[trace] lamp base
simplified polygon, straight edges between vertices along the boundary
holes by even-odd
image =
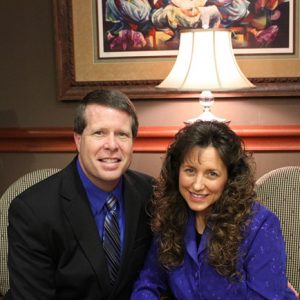
[[[223,118],[220,118],[216,116],[212,113],[210,109],[214,102],[214,97],[210,90],[205,90],[201,93],[199,101],[201,105],[203,108],[203,113],[198,116],[198,117],[191,119],[188,120],[183,123],[187,124],[192,123],[198,120],[207,121],[216,121],[224,123],[228,123],[231,122]]]
[[[225,119],[226,118],[221,118],[216,116],[212,113],[209,111],[205,111],[197,117],[190,119],[184,122],[185,124],[189,124],[194,123],[194,122],[199,120],[206,121],[216,121],[224,123],[229,123],[231,122]]]

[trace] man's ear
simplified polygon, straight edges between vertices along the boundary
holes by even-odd
[[[77,152],[80,152],[80,146],[81,138],[81,134],[79,134],[75,132],[73,134],[74,141],[76,146]]]

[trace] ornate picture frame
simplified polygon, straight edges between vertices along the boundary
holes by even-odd
[[[159,90],[155,88],[169,72],[175,60],[174,57],[164,57],[109,59],[97,60],[97,35],[94,31],[96,27],[96,0],[53,0],[57,74],[58,100],[63,101],[75,101],[80,99],[88,92],[96,88],[115,88],[127,93],[130,98],[136,100],[189,99],[198,98],[200,93],[172,92]],[[300,72],[299,41],[299,6],[295,10],[295,40],[296,50],[294,54],[288,55],[266,55],[251,57],[242,56],[237,59],[242,70],[249,79],[256,85],[255,89],[222,93],[214,93],[217,98],[236,98],[295,97],[300,96]]]

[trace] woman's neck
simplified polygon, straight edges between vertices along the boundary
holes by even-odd
[[[205,220],[206,220],[205,216],[206,215],[200,212],[196,212],[195,224],[196,230],[199,234],[203,234],[206,224]]]

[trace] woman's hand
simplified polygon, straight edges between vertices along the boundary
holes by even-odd
[[[299,294],[289,281],[288,282],[288,286],[295,294],[297,298],[298,300],[299,298]]]

